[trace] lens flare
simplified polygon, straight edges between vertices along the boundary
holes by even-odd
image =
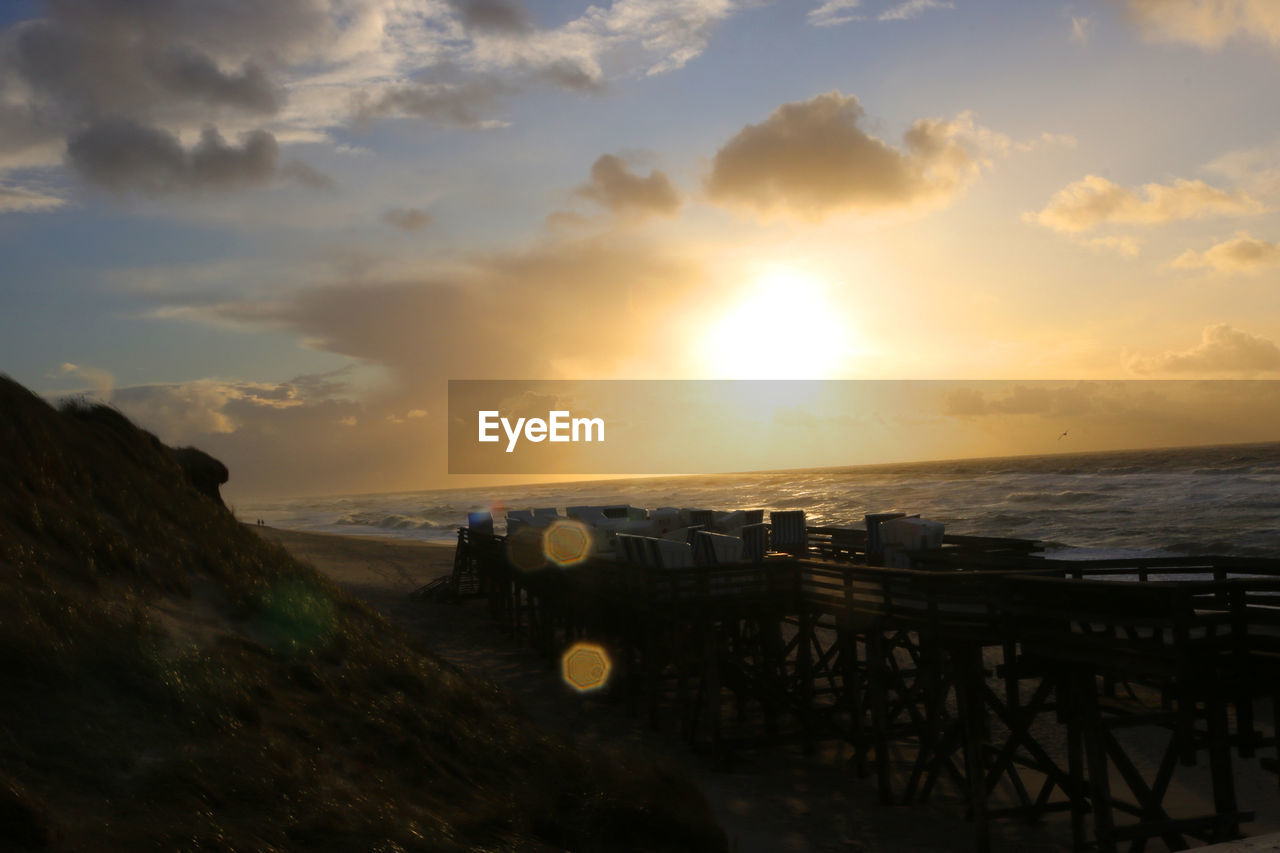
[[[547,559],[543,542],[543,531],[525,524],[507,537],[507,557],[512,566],[524,572],[532,572],[547,567]]]
[[[549,524],[543,535],[543,554],[547,560],[561,567],[567,567],[583,563],[592,555],[592,532],[584,523],[571,519],[562,519]]]
[[[565,682],[576,691],[585,693],[599,690],[607,684],[612,668],[608,655],[604,648],[594,643],[578,642],[568,649],[562,658],[562,676]]]

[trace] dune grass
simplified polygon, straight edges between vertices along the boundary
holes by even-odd
[[[727,844],[700,794],[683,778],[628,755],[584,753],[533,725],[496,689],[438,660],[320,575],[241,525],[215,501],[192,487],[172,450],[109,407],[72,402],[57,410],[16,383],[0,376],[0,685],[0,836],[19,849],[127,851],[142,850],[725,850]]]

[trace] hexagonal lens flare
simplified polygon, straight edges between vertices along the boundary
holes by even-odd
[[[562,657],[562,677],[567,684],[578,692],[589,692],[601,689],[607,684],[613,666],[605,649],[599,645],[587,642],[578,642],[568,649]]]
[[[591,529],[581,522],[571,519],[561,519],[551,523],[546,529],[543,535],[543,552],[547,560],[561,567],[568,567],[585,562],[591,556],[593,541]]]

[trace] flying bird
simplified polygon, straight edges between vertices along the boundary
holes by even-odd
[[[1062,438],[1063,438],[1067,436],[1069,432],[1069,428],[1068,430],[1064,430],[1058,437],[1059,442]]]

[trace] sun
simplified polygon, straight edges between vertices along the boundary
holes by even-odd
[[[841,375],[855,349],[854,331],[846,320],[847,309],[832,300],[829,285],[806,272],[785,268],[771,268],[759,275],[740,300],[714,321],[701,342],[701,353],[708,373],[717,378],[742,379],[821,379]]]

